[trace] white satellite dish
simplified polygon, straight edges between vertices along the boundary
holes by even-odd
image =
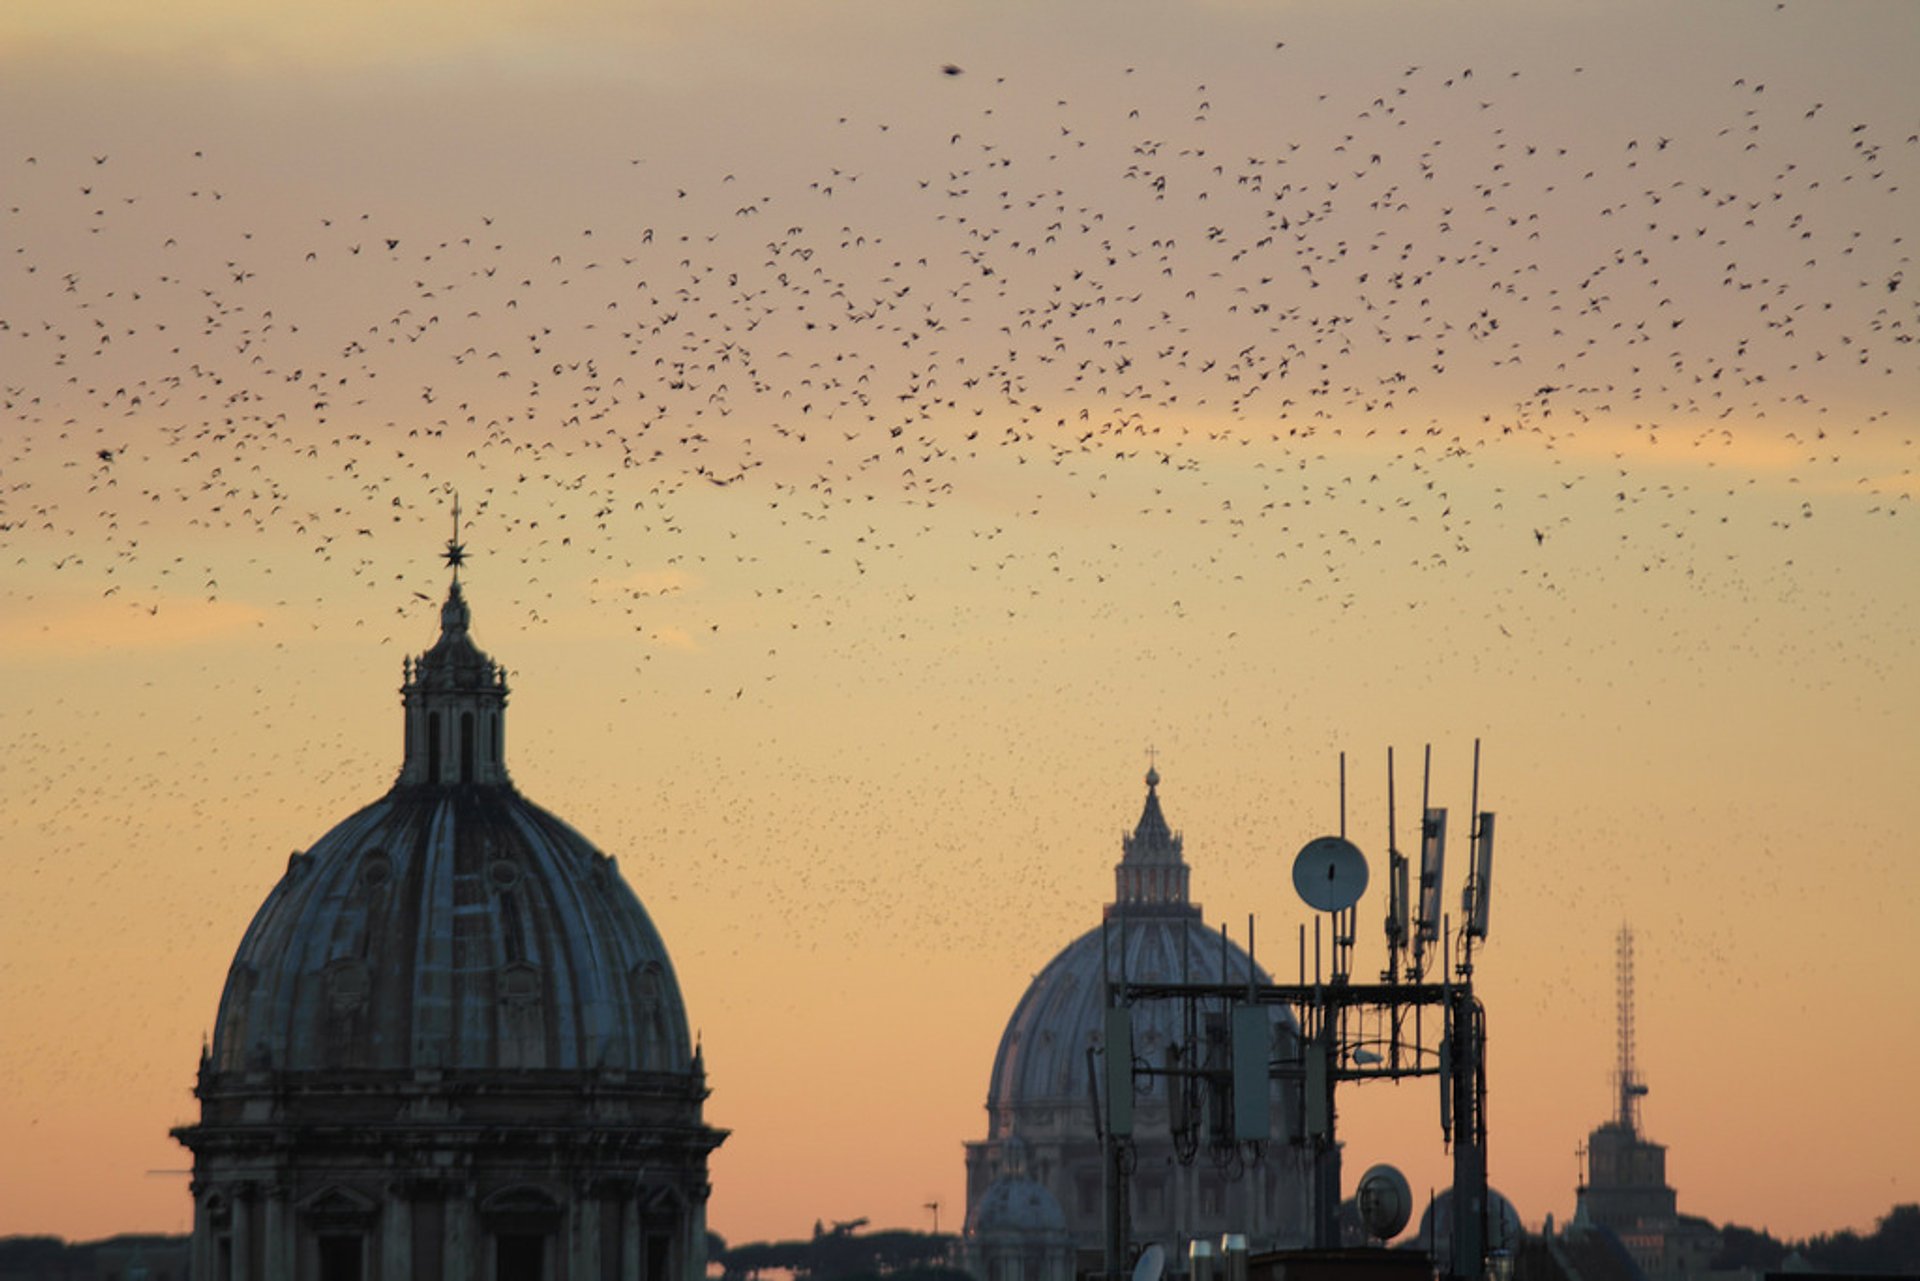
[[[1410,1187],[1404,1175],[1391,1164],[1375,1164],[1362,1175],[1356,1187],[1356,1201],[1362,1222],[1370,1237],[1383,1242],[1391,1239],[1404,1230],[1410,1219],[1412,1206]]]
[[[1296,891],[1302,900],[1317,910],[1332,912],[1343,911],[1354,906],[1367,888],[1369,873],[1365,857],[1355,845],[1341,837],[1323,836],[1308,842],[1296,857],[1293,869],[1293,879]]]
[[[1160,1281],[1165,1268],[1166,1256],[1163,1248],[1158,1242],[1147,1245],[1138,1258],[1132,1273],[1131,1281]]]

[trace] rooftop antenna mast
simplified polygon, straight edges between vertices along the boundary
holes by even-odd
[[[1633,994],[1634,980],[1633,935],[1630,927],[1623,924],[1618,934],[1616,961],[1618,992],[1618,1057],[1617,1072],[1619,1095],[1617,1123],[1630,1134],[1638,1134],[1638,1100],[1648,1092],[1648,1087],[1639,1080],[1635,1066]]]
[[[1428,743],[1423,758],[1421,855],[1416,904],[1416,918],[1413,926],[1411,975],[1416,982],[1423,980],[1429,962],[1428,951],[1442,948],[1442,893],[1447,812],[1445,808],[1431,806],[1431,747]],[[1440,963],[1444,974],[1445,959],[1443,954]]]
[[[1388,875],[1389,907],[1385,922],[1388,962],[1388,968],[1383,977],[1390,984],[1399,982],[1403,955],[1409,941],[1409,860],[1398,850],[1396,832],[1394,750],[1389,746],[1387,750],[1387,793],[1389,870]]]
[[[1333,977],[1336,982],[1344,982],[1349,978],[1358,912],[1357,904],[1332,913]],[[1340,751],[1339,756],[1339,838],[1344,841],[1347,836],[1347,796],[1345,751]]]
[[[1463,977],[1471,975],[1475,942],[1485,942],[1488,933],[1491,884],[1491,868],[1495,814],[1478,810],[1480,759],[1480,740],[1476,737],[1474,745],[1471,815],[1472,825],[1469,835],[1470,859],[1467,879],[1463,889],[1460,940],[1461,952],[1458,971]]]

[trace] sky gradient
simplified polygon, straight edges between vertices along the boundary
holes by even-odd
[[[389,785],[400,762],[399,664],[432,643],[453,488],[465,507],[475,638],[510,670],[507,759],[519,787],[617,857],[670,947],[715,1087],[712,1227],[735,1241],[806,1233],[816,1218],[956,1227],[997,1036],[1029,978],[1099,916],[1152,744],[1203,907],[1285,978],[1304,909],[1289,888],[1292,853],[1338,823],[1337,754],[1349,753],[1349,829],[1384,866],[1384,754],[1434,744],[1436,800],[1465,813],[1474,738],[1501,836],[1492,939],[1476,976],[1490,1019],[1490,1176],[1531,1224],[1572,1212],[1576,1144],[1612,1110],[1615,930],[1637,930],[1643,1115],[1687,1212],[1797,1235],[1856,1226],[1919,1194],[1920,1109],[1901,1067],[1920,1050],[1920,981],[1904,947],[1920,888],[1904,800],[1920,763],[1920,533],[1916,529],[1920,15],[1911,4],[1086,4],[40,4],[0,11],[0,1080],[0,1233],[187,1229],[180,1123],[232,949],[287,858]],[[1420,1190],[1448,1177],[1431,1088],[1343,1093],[1347,1175],[1393,1159]],[[1360,969],[1382,962],[1364,907]]]

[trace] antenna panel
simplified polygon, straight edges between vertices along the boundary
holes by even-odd
[[[1186,1134],[1192,1124],[1191,1093],[1189,1079],[1183,1074],[1183,1056],[1181,1048],[1177,1043],[1169,1043],[1165,1052],[1167,1090],[1169,1098],[1169,1128],[1174,1135]]]
[[[1487,937],[1491,883],[1491,863],[1493,844],[1495,815],[1491,812],[1481,812],[1478,822],[1473,876],[1475,892],[1469,908],[1468,933],[1473,937],[1483,940]]]
[[[1324,1039],[1317,1038],[1303,1046],[1305,1074],[1304,1087],[1304,1112],[1305,1130],[1308,1137],[1331,1139],[1333,1135],[1332,1096],[1329,1077],[1330,1073],[1329,1048]]]
[[[1108,1132],[1116,1137],[1130,1137],[1133,1132],[1133,1115],[1132,1026],[1130,1008],[1123,1006],[1111,1006],[1106,1010],[1104,1049],[1107,1096]]]
[[[1395,849],[1390,854],[1390,879],[1389,884],[1390,904],[1387,928],[1390,940],[1395,947],[1404,947],[1409,940],[1409,877],[1410,861]]]
[[[1234,1137],[1240,1141],[1266,1140],[1271,1132],[1269,1067],[1272,1039],[1271,1023],[1265,1009],[1257,1005],[1236,1005],[1232,1015],[1232,1062]]]
[[[1425,810],[1422,832],[1422,845],[1417,926],[1419,939],[1430,943],[1438,940],[1442,912],[1441,893],[1444,876],[1444,864],[1447,812],[1444,808],[1433,807]]]

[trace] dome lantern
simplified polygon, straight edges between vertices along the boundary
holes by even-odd
[[[458,537],[458,506],[456,501],[454,534],[442,555],[453,572],[448,593],[440,611],[441,635],[429,651],[403,663],[404,753],[399,785],[509,785],[504,756],[504,713],[508,692],[503,669],[472,642],[471,612],[461,589],[459,570],[466,556]]]
[[[1119,911],[1134,914],[1145,912],[1198,917],[1201,909],[1188,900],[1190,870],[1183,857],[1183,839],[1168,826],[1156,790],[1161,777],[1156,768],[1150,768],[1145,778],[1147,794],[1141,816],[1133,832],[1122,837],[1122,859],[1115,867],[1115,901],[1106,908],[1108,917]]]

